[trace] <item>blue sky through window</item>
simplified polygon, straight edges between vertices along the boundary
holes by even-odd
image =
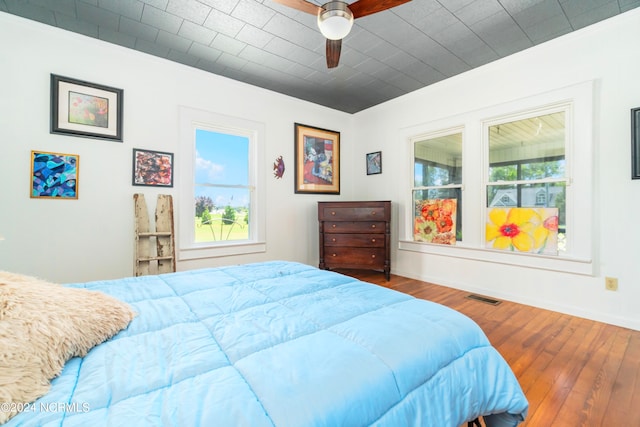
[[[230,205],[234,207],[249,207],[249,138],[241,136],[200,129],[196,129],[196,157],[195,172],[196,196],[209,196],[217,206],[223,206]],[[246,188],[230,188],[225,186],[243,186]],[[213,184],[217,187],[202,186],[202,184]]]

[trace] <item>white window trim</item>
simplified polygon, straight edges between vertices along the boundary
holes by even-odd
[[[212,112],[180,106],[179,110],[181,155],[180,168],[180,190],[178,200],[178,260],[188,260],[266,252],[266,229],[264,183],[265,163],[264,158],[265,125],[262,123]],[[195,146],[195,128],[226,132],[249,137],[249,185],[255,187],[250,204],[249,226],[253,236],[252,240],[221,242],[194,242],[193,218],[194,182]]]
[[[589,81],[514,101],[403,129],[399,133],[404,144],[413,144],[415,137],[462,125],[466,129],[463,135],[463,241],[451,246],[413,241],[413,224],[412,193],[407,190],[404,204],[399,207],[399,250],[403,250],[443,256],[586,275],[595,275],[593,240],[595,231],[593,224],[595,201],[593,176],[595,172],[593,158],[593,111],[594,81]],[[565,155],[567,162],[567,195],[567,223],[571,225],[569,252],[555,256],[507,252],[485,248],[484,233],[486,211],[485,188],[488,138],[484,135],[485,125],[495,119],[551,107],[563,104],[571,104],[566,132],[567,141]],[[407,155],[410,170],[404,188],[411,189],[413,185],[413,158]]]

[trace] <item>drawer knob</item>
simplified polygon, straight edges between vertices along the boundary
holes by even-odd
[[[370,257],[372,258],[376,258],[376,255],[374,254]]]
[[[372,211],[371,213],[372,215],[376,215],[376,211]]]
[[[337,212],[333,211],[332,210],[331,215],[335,215],[336,213]]]
[[[370,240],[372,241],[370,242],[375,243],[376,241],[376,239],[374,238]]]
[[[375,226],[377,225],[373,224],[370,226],[375,229],[377,227]]]
[[[336,224],[332,224],[332,228],[336,228]]]
[[[336,242],[336,238],[332,238],[331,240],[332,242]]]
[[[336,257],[337,256],[334,252],[332,255],[332,257]]]

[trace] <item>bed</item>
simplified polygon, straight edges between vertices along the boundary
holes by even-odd
[[[529,405],[511,369],[473,320],[447,307],[349,277],[295,262],[272,261],[250,264],[61,286],[64,290],[104,294],[125,305],[122,323],[84,348],[67,349],[60,370],[42,396],[30,403],[10,403],[16,411],[6,423],[6,427],[29,426],[278,426],[414,426],[457,427],[482,415],[487,426],[515,426],[524,419]],[[109,304],[101,300],[86,312],[95,313]],[[0,390],[0,407],[8,408],[7,399]],[[81,334],[95,320],[77,328]],[[53,326],[56,320],[51,316],[46,322]]]

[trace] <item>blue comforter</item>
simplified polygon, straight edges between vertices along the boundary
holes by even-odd
[[[127,328],[108,341],[92,349],[86,357],[70,359],[61,375],[53,380],[51,391],[25,412],[17,415],[6,426],[261,426],[413,426],[456,427],[480,415],[504,413],[512,426],[525,417],[528,405],[518,383],[508,365],[472,320],[446,307],[328,271],[290,262],[270,262],[71,285],[101,291],[130,303],[139,314]]]

